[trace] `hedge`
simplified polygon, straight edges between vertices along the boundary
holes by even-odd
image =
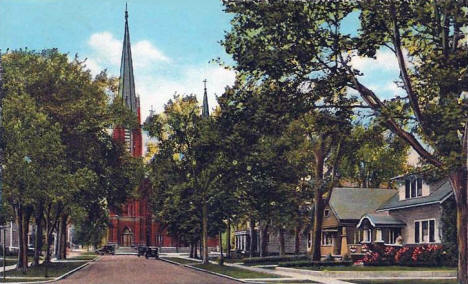
[[[287,267],[308,267],[339,266],[350,266],[354,263],[351,261],[321,261],[303,260],[299,260],[301,261],[282,262],[278,264],[278,266]]]
[[[277,256],[257,257],[247,258],[243,259],[243,263],[246,264],[261,264],[270,263],[287,262],[294,261],[307,260],[309,256],[303,255],[292,255],[288,256]]]

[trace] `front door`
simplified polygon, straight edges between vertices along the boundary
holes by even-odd
[[[126,227],[122,234],[122,246],[127,247],[131,246],[132,244],[132,239],[133,235],[131,231],[127,228]]]

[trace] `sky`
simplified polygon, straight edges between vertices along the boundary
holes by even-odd
[[[224,13],[221,0],[128,0],[129,25],[135,76],[136,91],[141,101],[142,120],[144,120],[152,107],[157,112],[161,112],[165,104],[176,92],[180,94],[196,94],[201,103],[203,92],[203,81],[206,77],[210,109],[216,105],[215,94],[221,95],[226,85],[231,85],[234,81],[235,73],[209,61],[218,58],[229,64],[233,63],[231,58],[219,43],[230,26],[231,15]],[[125,0],[0,0],[0,50],[26,48],[37,50],[57,47],[61,52],[68,53],[71,59],[77,53],[81,59],[87,58],[86,63],[93,75],[106,68],[110,75],[118,76],[119,72],[124,26]],[[394,55],[388,50],[379,50],[376,59],[353,57],[352,65],[366,75],[360,79],[383,98],[387,98],[404,93],[392,82],[398,78],[398,66]],[[342,25],[343,31],[356,34],[359,24],[356,15],[351,15]]]

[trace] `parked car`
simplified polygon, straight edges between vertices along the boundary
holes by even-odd
[[[111,254],[114,255],[115,253],[115,247],[112,245],[106,245],[101,248],[96,250],[95,253],[101,255],[107,254]]]
[[[147,259],[153,257],[156,259],[160,258],[159,257],[159,255],[158,248],[156,247],[147,247],[146,251],[145,252],[145,256]]]
[[[138,246],[137,251],[138,258],[139,257],[145,255],[146,255],[146,250],[147,252],[148,248],[147,246]]]

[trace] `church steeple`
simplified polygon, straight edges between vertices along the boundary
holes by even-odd
[[[209,117],[209,108],[207,94],[207,90],[206,85],[207,81],[206,79],[202,82],[204,82],[204,93],[202,109],[202,117]]]
[[[138,103],[135,91],[135,87],[134,78],[132,57],[129,31],[128,22],[128,14],[127,5],[126,3],[125,16],[125,28],[123,46],[121,60],[120,78],[119,85],[119,96],[122,98],[123,102],[132,112],[137,113]]]

